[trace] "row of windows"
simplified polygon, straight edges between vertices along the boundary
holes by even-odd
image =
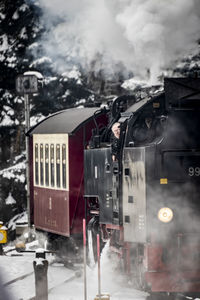
[[[34,165],[35,173],[34,177],[35,185],[45,186],[55,188],[53,187],[62,188],[67,188],[66,167],[66,144],[49,144],[35,143],[34,148]]]

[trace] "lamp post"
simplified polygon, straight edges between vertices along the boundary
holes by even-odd
[[[30,102],[29,95],[33,94],[38,92],[38,81],[36,76],[34,75],[28,75],[25,74],[17,76],[16,81],[16,89],[18,93],[24,96],[25,110],[25,133],[29,132],[30,126]],[[26,140],[26,174],[27,194],[27,209],[28,221],[28,225],[29,229],[31,227],[30,212],[30,177],[29,156],[29,138],[26,134],[25,142]]]

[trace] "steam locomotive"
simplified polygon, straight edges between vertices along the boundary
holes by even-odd
[[[124,263],[125,270],[138,288],[153,292],[172,293],[200,293],[200,222],[199,217],[200,207],[199,203],[200,187],[200,132],[200,78],[166,78],[164,84],[164,91],[156,96],[138,101],[132,96],[123,96],[116,99],[110,110],[82,109],[84,110],[73,109],[56,114],[45,120],[30,131],[31,177],[32,220],[37,228],[46,231],[50,234],[69,238],[75,235],[81,235],[81,224],[84,217],[93,233],[100,230],[102,241],[110,240],[110,248]],[[112,125],[117,122],[121,125],[117,160],[112,159],[112,147],[111,132]]]
[[[88,205],[90,215],[94,215],[93,220],[97,219],[101,228],[103,239],[110,239],[111,248],[123,258],[127,271],[139,288],[156,292],[200,292],[200,221],[199,217],[200,209],[199,201],[200,189],[200,134],[198,129],[200,125],[200,79],[186,78],[165,78],[164,92],[151,99],[136,102],[126,110],[116,112],[113,117],[121,124],[119,155],[118,161],[112,161],[111,147],[105,145],[104,135],[99,144],[92,149],[85,150],[85,195]],[[121,102],[125,99],[117,99]]]

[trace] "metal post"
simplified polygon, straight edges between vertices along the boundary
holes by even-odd
[[[101,299],[101,280],[100,265],[100,241],[99,234],[97,234],[97,251],[98,267],[98,299],[102,300]]]
[[[48,266],[48,262],[45,258],[45,251],[40,251],[42,252],[36,252],[36,259],[33,261],[33,265],[35,274],[35,300],[48,300],[48,283],[47,276]]]
[[[87,283],[86,268],[86,258],[87,260],[86,253],[86,221],[87,220],[83,219],[83,246],[84,262],[84,300],[87,300]]]
[[[19,94],[24,96],[25,108],[25,134],[30,128],[30,110],[29,95],[33,94],[38,92],[38,78],[43,80],[43,76],[40,73],[36,72],[26,72],[22,75],[18,75],[16,79],[16,89]],[[28,220],[28,224],[29,230],[31,226],[30,213],[30,180],[29,159],[29,138],[30,137],[26,136],[26,173],[27,193],[27,208]]]
[[[26,136],[26,175],[27,193],[27,206],[28,224],[28,228],[32,227],[31,226],[30,213],[30,176],[29,159],[29,138],[30,137]],[[25,108],[25,134],[30,128],[30,107],[29,98],[28,94],[24,94]]]

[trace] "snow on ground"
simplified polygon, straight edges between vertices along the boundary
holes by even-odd
[[[26,212],[22,212],[22,213],[16,215],[11,219],[10,220],[8,223],[8,229],[13,230],[17,229],[16,228],[16,224],[17,222],[19,227],[19,224],[24,224],[26,223],[27,225],[28,219],[27,214]],[[5,248],[7,248],[6,246]]]
[[[23,162],[20,162],[12,166],[7,168],[0,171],[0,175],[4,177],[4,178],[8,178],[8,179],[12,178],[16,181],[18,181],[24,183],[25,181],[25,175],[23,174],[21,174],[21,170],[24,170],[26,168],[24,160]]]
[[[28,273],[32,273],[31,275],[21,280],[6,286],[6,291],[9,291],[12,295],[11,300],[27,300],[35,296],[35,282],[33,270],[33,262],[35,258],[35,253],[23,253],[11,252],[4,256],[0,256],[0,273],[4,285],[10,281],[20,276]],[[49,300],[80,300],[84,299],[84,288],[83,265],[81,264],[76,265],[78,271],[71,270],[63,266],[62,264],[55,263],[48,266],[48,288],[50,289],[48,297]],[[102,294],[106,293],[110,294],[110,300],[145,300],[147,295],[146,293],[134,289],[130,286],[128,286],[127,279],[125,278],[114,270],[112,263],[110,263],[108,256],[108,249],[105,249],[102,255],[101,262],[101,280]],[[98,273],[97,266],[93,269],[87,268],[87,300],[93,300],[98,293]],[[53,259],[53,254],[47,254],[47,258],[50,263]]]

